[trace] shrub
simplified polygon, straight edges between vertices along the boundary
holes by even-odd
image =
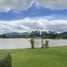
[[[45,46],[45,42],[42,46],[43,49]]]
[[[45,42],[45,48],[48,48],[49,44],[48,46],[49,41],[47,39]]]
[[[31,45],[32,50],[34,47],[34,39],[32,37],[30,41]]]
[[[42,37],[41,40],[42,48],[44,48],[43,39]]]
[[[11,55],[7,55],[3,56],[0,60],[0,67],[12,67],[11,59]]]

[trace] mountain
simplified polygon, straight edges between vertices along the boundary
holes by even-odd
[[[58,35],[63,38],[67,38],[67,32],[63,32]]]
[[[30,33],[26,32],[18,33],[20,32],[9,32],[11,33],[6,33],[6,35],[13,35],[11,36],[18,35],[30,35]]]
[[[17,35],[21,35],[23,33],[15,32],[9,32],[11,33],[6,33],[6,35],[13,35],[11,36]]]

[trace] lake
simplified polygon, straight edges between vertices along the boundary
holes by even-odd
[[[0,49],[16,49],[27,48],[31,48],[30,39],[31,38],[10,38],[12,39],[6,38],[8,39],[0,39]],[[49,41],[49,45],[50,47],[59,46],[67,46],[67,39],[48,39]],[[35,44],[35,48],[40,48],[41,46],[41,39],[39,38],[37,38],[34,40]],[[45,43],[46,38],[45,40],[44,38],[43,42]]]

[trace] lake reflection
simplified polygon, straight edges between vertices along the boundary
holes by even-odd
[[[15,38],[11,39],[0,39],[0,49],[16,49],[19,48],[17,49],[22,48],[31,48],[30,39],[31,38],[24,39],[26,38]],[[49,45],[50,47],[57,46],[67,46],[67,40],[61,39],[59,39],[55,40],[57,39],[51,40],[53,39],[48,39],[49,41]],[[35,39],[35,48],[40,48],[41,46],[41,39]],[[43,41],[45,44],[45,39]]]

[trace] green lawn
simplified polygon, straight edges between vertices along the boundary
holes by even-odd
[[[4,50],[6,51],[2,50],[0,52],[0,59],[4,58],[6,54],[7,51],[10,52],[11,52],[12,58],[12,67],[67,67],[67,47],[50,47],[52,48],[48,48],[40,49],[41,48],[37,49],[21,49],[9,50]],[[5,53],[5,54],[4,55],[4,53]]]
[[[11,51],[12,59],[12,66],[15,67],[67,67],[67,47],[54,47],[56,48],[51,48],[37,49],[25,49],[13,50],[9,50]]]

